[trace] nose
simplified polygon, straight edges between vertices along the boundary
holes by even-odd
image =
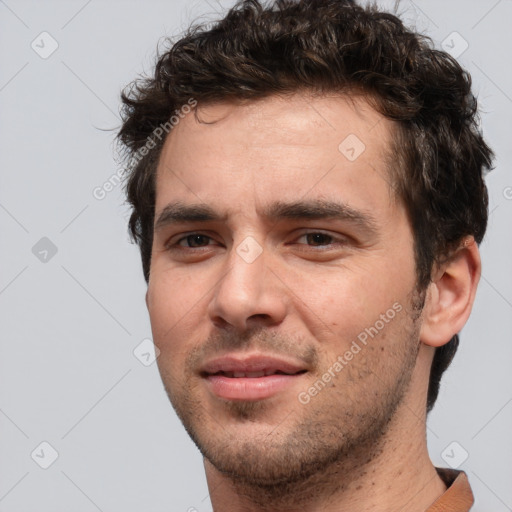
[[[243,244],[233,248],[228,260],[228,269],[220,279],[216,286],[208,308],[208,313],[213,324],[217,327],[225,329],[231,327],[242,332],[255,327],[269,327],[279,325],[286,316],[286,287],[275,273],[269,266],[270,255],[258,245],[256,250],[254,242],[245,253]],[[255,250],[258,255],[255,259]]]

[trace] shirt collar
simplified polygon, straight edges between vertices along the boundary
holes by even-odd
[[[468,512],[475,501],[466,473],[463,471],[445,468],[436,468],[437,473],[447,486],[447,489],[425,512]]]

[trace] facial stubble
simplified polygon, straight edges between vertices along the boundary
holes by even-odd
[[[336,379],[308,404],[301,404],[295,400],[277,405],[272,399],[254,402],[219,401],[220,413],[201,400],[202,383],[196,373],[199,362],[209,355],[234,350],[238,352],[254,349],[292,355],[307,362],[316,370],[310,373],[312,383],[333,363],[322,358],[314,346],[302,340],[291,340],[262,329],[242,335],[225,332],[217,334],[193,350],[189,355],[181,378],[171,378],[169,371],[160,370],[170,400],[188,433],[208,462],[231,480],[234,486],[256,504],[277,503],[287,504],[292,496],[295,504],[309,500],[316,494],[334,493],[348,486],[364,474],[369,463],[384,451],[389,426],[408,390],[419,349],[419,317],[423,301],[416,297],[405,321],[391,333],[381,332],[379,340],[373,340],[347,365]]]

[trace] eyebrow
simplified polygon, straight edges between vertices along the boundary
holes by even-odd
[[[209,206],[201,204],[195,204],[187,205],[180,202],[170,203],[161,211],[155,223],[155,230],[158,230],[171,224],[193,222],[207,222],[216,221],[221,222],[227,220],[227,215],[221,215]]]
[[[326,219],[339,220],[352,223],[371,235],[377,235],[377,222],[374,216],[369,212],[355,209],[344,203],[318,199],[306,201],[286,202],[277,201],[266,207],[263,212],[263,217],[274,222],[286,219],[297,220],[313,220]],[[159,230],[169,225],[179,223],[210,222],[225,222],[228,217],[227,213],[221,214],[206,204],[185,204],[181,202],[167,204],[159,215],[155,223],[155,230]]]

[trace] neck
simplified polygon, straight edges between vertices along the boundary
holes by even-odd
[[[437,474],[428,454],[426,439],[426,418],[425,405],[422,400],[412,400],[410,394],[398,409],[387,431],[377,446],[373,447],[372,453],[358,453],[357,447],[352,450],[349,457],[336,461],[326,468],[320,468],[317,473],[306,481],[288,483],[265,487],[243,484],[220,472],[205,458],[205,467],[210,496],[214,512],[283,512],[300,510],[305,512],[424,512],[446,490],[446,486]]]

